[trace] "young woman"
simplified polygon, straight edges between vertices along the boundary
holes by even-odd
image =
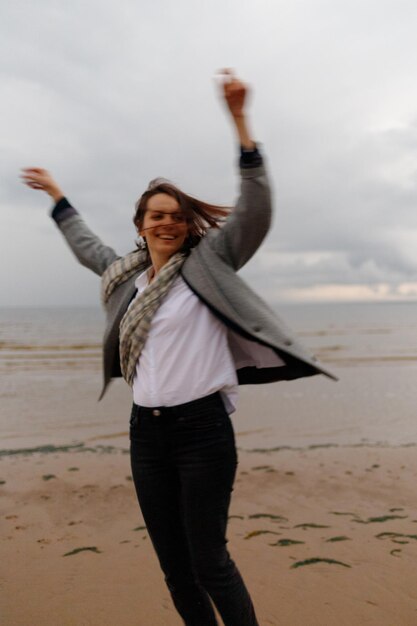
[[[254,254],[269,229],[271,213],[270,193],[261,154],[248,132],[245,108],[247,86],[226,72],[221,87],[240,145],[241,194],[233,211],[223,225],[225,210],[190,197],[170,183],[160,179],[153,181],[138,201],[134,221],[142,241],[137,250],[121,258],[91,232],[46,170],[28,167],[22,176],[29,187],[46,191],[56,202],[52,215],[79,261],[102,277],[102,294],[108,317],[104,341],[104,392],[112,377],[123,375],[132,388],[134,401],[130,421],[131,463],[135,487],[144,519],[177,610],[187,626],[216,626],[213,602],[226,626],[254,626],[258,624],[252,602],[239,572],[226,549],[226,526],[237,461],[233,428],[229,416],[235,408],[238,384],[263,383],[323,373],[333,378],[299,344],[267,305],[235,274]]]

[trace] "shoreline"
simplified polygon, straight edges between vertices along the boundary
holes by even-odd
[[[365,443],[357,445],[320,444],[297,448],[286,446],[261,451],[239,449],[239,462],[228,526],[229,548],[252,594],[260,624],[282,626],[347,626],[364,623],[376,626],[411,626],[417,622],[417,594],[415,564],[417,553],[417,502],[415,496],[417,461],[413,444],[398,446]],[[0,457],[0,487],[2,494],[2,543],[3,615],[8,626],[27,626],[28,622],[45,626],[78,626],[82,624],[175,626],[181,623],[172,605],[136,501],[126,449],[97,445],[89,449],[49,447],[47,451],[29,450]]]
[[[81,453],[90,452],[107,454],[112,453],[116,453],[129,454],[129,448],[112,445],[96,444],[95,446],[87,445],[84,441],[61,445],[47,444],[32,447],[20,448],[10,448],[0,449],[0,462],[3,457],[16,456],[25,456],[37,454],[43,455],[61,453]],[[283,451],[305,451],[318,449],[339,448],[386,448],[390,449],[403,448],[411,448],[417,446],[417,442],[401,443],[392,443],[384,441],[376,442],[370,442],[349,443],[338,443],[332,442],[308,444],[299,446],[293,445],[283,445],[264,448],[243,448],[237,445],[237,450],[242,453],[247,454],[253,453],[266,454]],[[103,437],[98,436],[93,439],[104,440],[107,438],[114,438],[115,436]],[[116,436],[122,436],[128,437],[128,433],[124,433]]]

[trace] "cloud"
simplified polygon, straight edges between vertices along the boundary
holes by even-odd
[[[414,80],[415,21],[417,6],[410,0],[355,0],[342,4],[325,0],[289,2],[216,0],[205,6],[181,0],[175,3],[98,2],[61,4],[49,0],[17,0],[3,9],[3,35],[0,45],[2,96],[0,103],[2,185],[0,191],[1,232],[0,245],[7,264],[2,263],[0,278],[8,287],[1,300],[2,304],[67,303],[94,304],[96,279],[75,264],[46,215],[49,199],[22,187],[17,178],[19,167],[38,164],[50,169],[93,229],[123,254],[132,248],[134,236],[131,220],[134,202],[150,180],[159,174],[173,180],[189,192],[213,202],[230,204],[237,193],[235,138],[216,94],[213,73],[218,67],[233,65],[252,83],[251,122],[255,136],[261,138],[274,187],[276,218],[269,237],[243,275],[271,299],[288,298],[295,288],[300,298],[337,292],[337,285],[348,296],[377,293],[381,286],[411,298],[417,269],[416,240],[417,231],[415,150],[417,142],[417,85]]]

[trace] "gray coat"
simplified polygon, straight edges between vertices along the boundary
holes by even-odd
[[[261,368],[247,366],[237,371],[239,384],[254,384],[293,379],[322,373],[336,380],[335,376],[323,368],[317,361],[298,341],[290,330],[268,305],[248,287],[236,273],[255,253],[268,231],[271,223],[271,202],[270,191],[264,165],[241,170],[241,192],[235,208],[222,229],[212,229],[192,251],[182,267],[181,273],[184,280],[195,294],[230,328],[246,338],[272,348],[284,362],[285,366]],[[114,261],[119,257],[113,249],[103,244],[99,238],[91,232],[77,212],[71,208],[55,215],[55,220],[73,252],[81,263],[99,275]],[[104,384],[100,399],[103,395],[112,377],[121,376],[119,360],[119,324],[135,292],[135,280],[137,276],[133,276],[116,288],[107,303],[107,321],[103,342],[103,362]]]

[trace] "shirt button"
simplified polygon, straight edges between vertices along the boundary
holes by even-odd
[[[293,343],[293,341],[289,339],[288,339],[284,341],[284,345],[289,346],[291,346]]]
[[[258,325],[254,325],[252,328],[252,329],[254,332],[258,332],[261,331],[261,327]]]
[[[155,409],[153,410],[152,411],[152,415],[157,417],[161,415],[161,411],[159,409]]]

